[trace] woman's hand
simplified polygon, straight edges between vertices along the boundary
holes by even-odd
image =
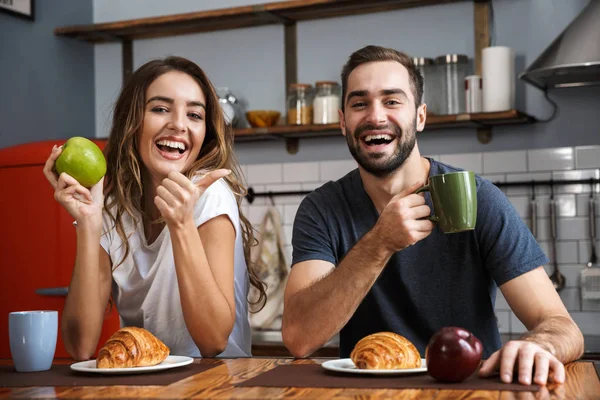
[[[98,226],[102,225],[102,211],[104,199],[103,188],[104,177],[90,189],[85,188],[69,175],[64,173],[57,175],[54,168],[56,160],[62,152],[62,148],[55,145],[52,150],[51,154],[45,164],[43,171],[47,179],[55,190],[54,195],[56,201],[61,204],[74,219],[78,222],[89,221]]]
[[[193,215],[196,202],[209,186],[219,179],[227,175],[232,171],[225,169],[218,169],[207,174],[196,183],[191,181],[181,173],[173,171],[169,173],[168,177],[163,180],[161,185],[156,190],[157,195],[153,201],[159,210],[167,225],[175,227],[184,225],[186,222],[193,221]]]

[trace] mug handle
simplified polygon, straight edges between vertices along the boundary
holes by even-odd
[[[430,185],[428,184],[426,185],[425,185],[415,191],[415,195],[416,194],[422,193],[420,192],[430,191]],[[435,223],[438,223],[440,218],[434,215],[432,215],[427,217],[423,218],[426,219],[427,219]]]

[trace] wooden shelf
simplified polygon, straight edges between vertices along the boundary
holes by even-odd
[[[300,21],[369,13],[455,2],[463,0],[292,0],[198,12],[185,13],[139,19],[125,20],[116,22],[58,27],[53,30],[55,35],[69,37],[94,43],[111,42],[169,36],[194,33],[276,24],[289,24]]]
[[[122,60],[123,80],[127,79],[133,71],[133,40],[277,24],[284,25],[284,46],[285,88],[297,81],[297,22],[302,21],[389,11],[407,8],[466,1],[474,2],[475,44],[475,60],[476,72],[480,72],[481,60],[481,50],[489,45],[489,26],[490,0],[291,0],[205,11],[169,15],[96,24],[58,27],[54,29],[55,35],[86,41],[91,43],[114,42],[122,42]],[[425,131],[453,128],[476,128],[478,139],[481,143],[488,143],[491,139],[491,127],[508,124],[526,124],[536,122],[535,118],[515,110],[503,112],[467,114],[440,116],[428,115]],[[293,154],[297,149],[297,139],[312,137],[341,136],[339,124],[324,125],[292,126],[285,125],[268,128],[240,129],[234,131],[236,142],[272,139],[287,139],[288,151]]]
[[[464,128],[486,128],[500,125],[519,124],[528,124],[536,122],[535,118],[516,110],[508,110],[510,111],[483,113],[448,115],[432,115],[428,116],[424,132],[439,129]],[[292,126],[286,125],[282,125],[266,128],[235,129],[235,142],[274,139],[281,139],[319,137],[341,136],[339,124],[335,124]]]
[[[480,113],[467,114],[445,115],[431,115],[427,117],[426,129],[457,128],[484,128],[502,125],[528,124],[538,122],[535,118],[517,110],[507,110],[509,111]]]
[[[341,133],[339,123],[334,124],[316,125],[301,125],[297,126],[293,125],[281,125],[265,128],[234,129],[235,140],[236,142],[243,141],[250,141],[266,139],[293,138],[323,137],[330,136],[341,136]]]

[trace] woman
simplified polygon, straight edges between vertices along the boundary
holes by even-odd
[[[62,149],[55,146],[44,168],[45,175],[55,189],[55,198],[75,220],[77,235],[77,255],[62,319],[62,333],[67,351],[77,360],[88,359],[96,349],[106,308],[111,293],[121,318],[121,326],[142,326],[163,341],[171,350],[171,354],[198,357],[250,357],[251,335],[248,319],[248,297],[249,282],[261,292],[259,303],[264,303],[264,286],[250,267],[249,258],[253,236],[251,226],[239,209],[244,190],[240,182],[239,166],[232,152],[232,133],[227,130],[214,88],[201,68],[185,58],[169,57],[146,63],[134,73],[123,88],[115,105],[112,128],[105,150],[107,162],[106,185],[103,180],[88,190],[67,174],[55,175],[54,164]]]

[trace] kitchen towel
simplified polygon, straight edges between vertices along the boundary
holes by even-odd
[[[410,375],[383,376],[350,374],[338,373],[326,370],[320,364],[300,364],[296,365],[285,365],[276,367],[253,378],[234,385],[241,387],[255,386],[272,387],[290,387],[341,388],[348,388],[411,389],[434,389],[483,390],[495,390],[529,392],[539,392],[539,385],[522,385],[517,383],[509,384],[501,382],[499,377],[484,379],[478,378],[475,373],[471,378],[459,383],[448,383],[438,382],[426,373]]]
[[[283,300],[285,285],[289,271],[289,267],[285,259],[284,246],[281,224],[281,218],[277,207],[272,205],[266,211],[261,224],[258,237],[259,243],[254,262],[257,268],[257,275],[266,285],[267,302],[261,311],[250,314],[250,323],[253,329],[268,330],[280,330],[283,310]],[[253,286],[250,291],[250,298],[254,301],[258,299],[258,293]]]
[[[53,364],[50,370],[37,372],[22,373],[15,370],[13,366],[0,366],[0,387],[25,387],[34,386],[38,387],[67,386],[96,386],[123,385],[144,386],[148,385],[159,386],[170,384],[219,366],[223,363],[219,360],[213,364],[200,363],[196,359],[194,363],[181,367],[148,373],[120,375],[111,375],[92,373],[84,373],[71,370],[69,364]]]
[[[515,56],[514,52],[511,48],[503,46],[486,47],[482,51],[482,80],[483,112],[494,112],[510,110],[515,107],[515,93],[516,89],[515,66]]]

